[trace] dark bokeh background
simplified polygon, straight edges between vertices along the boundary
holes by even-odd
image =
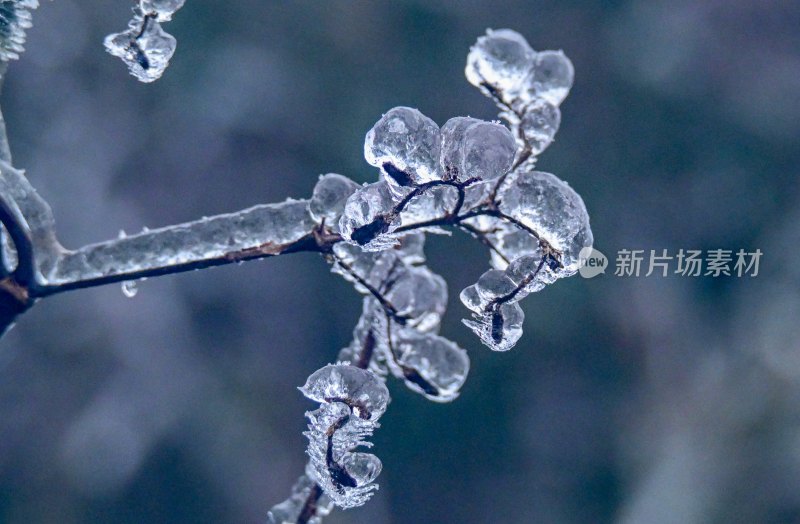
[[[800,30],[800,5],[794,0],[610,2],[566,1],[336,1],[190,0],[166,28],[178,38],[178,49],[163,79],[143,86],[101,48],[104,35],[123,29],[129,17],[129,2],[57,0],[36,11],[26,54],[11,66],[2,100],[16,162],[53,206],[62,240],[69,248],[131,232],[310,193],[319,173],[335,171],[365,182],[377,176],[362,160],[363,135],[384,111],[396,105],[413,105],[440,123],[457,114],[493,119],[496,110],[462,76],[467,49],[487,27],[517,29],[538,49],[563,48],[576,66],[576,85],[564,105],[558,141],[541,157],[540,167],[569,181],[584,196],[599,249],[612,258],[619,249],[761,249],[764,253],[758,278],[573,277],[525,300],[525,337],[509,354],[492,354],[458,322],[466,313],[456,295],[488,267],[485,250],[464,237],[435,238],[428,244],[431,264],[450,284],[451,307],[442,331],[470,351],[473,367],[460,399],[449,405],[432,405],[393,381],[393,402],[374,441],[384,465],[379,493],[364,508],[336,513],[325,521],[335,523],[395,523],[800,522],[800,271],[794,260],[800,240]],[[293,256],[147,281],[130,300],[115,286],[54,296],[34,308],[0,344],[0,523],[253,523],[263,521],[269,506],[285,498],[304,465],[303,411],[313,407],[294,389],[349,341],[361,301],[316,255]]]

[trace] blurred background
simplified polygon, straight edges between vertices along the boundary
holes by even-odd
[[[130,2],[58,0],[36,10],[25,55],[10,67],[2,99],[15,161],[54,208],[61,242],[70,247],[262,203],[309,196],[319,173],[338,172],[363,182],[377,177],[363,159],[363,136],[384,111],[397,105],[415,106],[441,124],[454,115],[495,118],[494,106],[464,80],[467,49],[487,27],[517,29],[537,49],[564,49],[576,67],[576,84],[564,104],[561,131],[538,165],[570,182],[589,207],[597,247],[612,260],[619,249],[762,249],[759,277],[615,277],[612,271],[588,281],[576,276],[525,299],[525,337],[511,353],[493,354],[458,322],[467,313],[456,296],[489,266],[485,249],[462,235],[429,239],[430,266],[449,281],[451,299],[443,333],[469,351],[473,366],[462,394],[453,404],[436,405],[390,380],[393,402],[373,441],[384,466],[378,494],[365,507],[332,514],[326,523],[663,523],[800,522],[800,268],[791,257],[800,240],[800,2],[766,0],[614,2],[491,0],[298,1],[190,0],[165,28],[178,39],[177,53],[161,81],[141,85],[101,46],[104,35],[126,28]],[[0,523],[258,523],[272,505],[284,499],[305,464],[304,411],[315,407],[296,390],[311,372],[331,361],[349,340],[360,311],[360,297],[315,255],[303,254],[145,281],[134,298],[126,298],[117,285],[51,297],[26,314],[0,345]]]

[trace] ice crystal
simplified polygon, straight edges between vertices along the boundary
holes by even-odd
[[[109,35],[105,39],[104,44],[106,49],[109,53],[122,59],[129,69],[130,73],[142,82],[152,82],[160,78],[167,67],[176,47],[176,41],[174,37],[164,31],[156,17],[148,14],[143,14],[141,10],[136,9],[134,15],[126,31]]]
[[[19,58],[19,54],[24,51],[24,45],[26,38],[26,30],[32,26],[32,19],[30,11],[38,7],[38,0],[4,0],[0,2],[0,61],[6,62],[10,60]]]
[[[557,106],[566,98],[572,86],[574,79],[574,68],[568,57],[561,51],[543,51],[537,53],[531,70],[525,82],[526,94],[527,98],[531,100],[541,98]]]
[[[398,225],[393,224],[391,220],[385,218],[385,214],[391,211],[395,203],[395,198],[391,191],[387,182],[380,181],[375,183],[364,185],[358,189],[347,199],[339,226],[341,233],[345,238],[353,241],[369,251],[380,251],[395,244],[394,240],[386,238],[385,234],[389,232]]]
[[[538,155],[543,151],[552,143],[560,125],[561,117],[560,109],[546,100],[540,99],[534,101],[525,108],[520,124],[525,141],[533,155]]]

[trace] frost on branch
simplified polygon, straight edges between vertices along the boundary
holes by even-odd
[[[371,447],[371,443],[365,441],[379,425],[377,421],[385,411],[389,401],[389,393],[381,379],[370,371],[344,364],[326,366],[311,375],[301,390],[307,397],[321,403],[319,409],[305,413],[309,421],[308,430],[304,433],[309,440],[308,453],[310,459],[308,469],[310,477],[316,482],[335,504],[343,508],[360,506],[369,499],[377,486],[373,482],[380,472],[382,467],[380,460],[372,454],[355,451],[359,447]]]
[[[30,10],[38,8],[38,0],[4,0],[0,2],[0,61],[7,62],[10,60],[19,58],[19,54],[24,51],[24,45],[26,38],[26,30],[32,26]]]
[[[105,48],[109,53],[122,59],[132,75],[142,82],[149,83],[160,78],[168,66],[176,47],[176,39],[162,29],[161,22],[171,21],[172,14],[183,6],[185,0],[140,0],[138,5],[132,10],[134,14],[128,25],[128,29],[122,32],[108,35],[104,41]]]

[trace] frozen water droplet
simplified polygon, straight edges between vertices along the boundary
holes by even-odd
[[[395,241],[387,235],[398,225],[383,217],[391,212],[395,204],[394,197],[385,180],[360,187],[347,199],[339,225],[340,232],[344,238],[360,245],[364,249],[370,251],[379,251],[394,245]]]
[[[184,5],[185,0],[140,0],[140,7],[143,13],[155,15],[160,23],[171,20],[171,16]]]
[[[582,248],[591,246],[593,239],[589,223],[589,217],[582,199],[567,183],[548,173],[531,170],[517,170],[509,175],[499,193],[500,210],[528,226],[554,247],[563,253],[562,261],[564,268],[558,271],[560,276],[569,276],[577,272],[580,266],[579,253]]]
[[[389,361],[390,367],[395,375],[404,379],[409,388],[424,395],[429,399],[438,402],[449,402],[457,397],[469,371],[469,359],[466,351],[448,339],[433,334],[419,335],[406,334],[395,343],[396,361]]]
[[[440,178],[437,163],[440,146],[440,133],[438,125],[419,111],[408,107],[396,107],[387,112],[373,127],[365,137],[365,157],[368,163],[381,169],[386,181],[393,186],[406,187],[432,181]]]
[[[320,222],[324,219],[327,225],[337,231],[339,219],[343,213],[346,201],[360,186],[348,178],[338,174],[330,173],[321,176],[314,188],[311,200],[309,204],[309,211],[314,220]]]
[[[461,321],[476,334],[486,346],[495,351],[506,351],[512,348],[522,336],[522,326],[525,314],[517,302],[503,304],[498,308],[489,313],[482,315],[474,315],[475,320],[463,320]]]
[[[132,298],[136,296],[138,292],[138,287],[135,281],[129,280],[131,281],[123,281],[121,284],[121,289],[124,296],[128,298]]]
[[[349,365],[329,365],[322,368],[311,375],[301,390],[305,396],[318,402],[340,402],[348,405],[355,415],[363,419],[376,420],[384,413],[390,399],[388,390],[383,382],[372,372]]]
[[[481,298],[485,301],[491,301],[497,298],[505,296],[513,292],[516,286],[512,280],[508,277],[504,271],[492,269],[485,272],[479,279],[476,285],[476,289]]]
[[[468,56],[465,73],[469,82],[476,86],[486,90],[485,84],[507,102],[515,96],[533,64],[535,53],[524,38],[517,32],[507,29],[488,30],[486,35],[479,38],[476,44],[472,47]]]
[[[538,155],[552,143],[555,135],[559,129],[561,117],[560,109],[546,100],[540,99],[535,101],[525,108],[524,114],[520,124],[526,141],[530,147],[532,155]]]
[[[120,229],[120,230],[117,237],[118,239],[122,239],[127,238],[128,235],[127,234],[123,229]]]
[[[573,84],[574,78],[574,68],[568,57],[561,51],[548,51],[537,52],[532,70],[526,80],[526,95],[528,99],[541,98],[557,106],[566,98]]]
[[[448,120],[442,128],[442,141],[441,164],[446,179],[462,182],[472,178],[487,180],[498,177],[506,173],[511,166],[516,152],[516,142],[510,131],[502,125],[467,117],[458,117]]]
[[[149,16],[142,16],[141,12],[137,12],[131,21],[128,30],[107,36],[104,42],[105,48],[109,53],[122,59],[128,67],[131,74],[143,82],[152,82],[161,77],[175,51],[176,39],[162,29],[158,21]]]
[[[355,480],[357,486],[364,486],[374,481],[380,473],[382,469],[382,464],[378,457],[369,453],[353,452],[344,456],[342,460],[342,465],[350,476]]]
[[[438,329],[443,314],[446,308],[447,300],[447,290],[446,283],[442,277],[430,271],[427,267],[404,267],[393,274],[388,280],[394,282],[385,294],[386,298],[395,308],[398,315],[407,319],[406,324],[422,332]]]

